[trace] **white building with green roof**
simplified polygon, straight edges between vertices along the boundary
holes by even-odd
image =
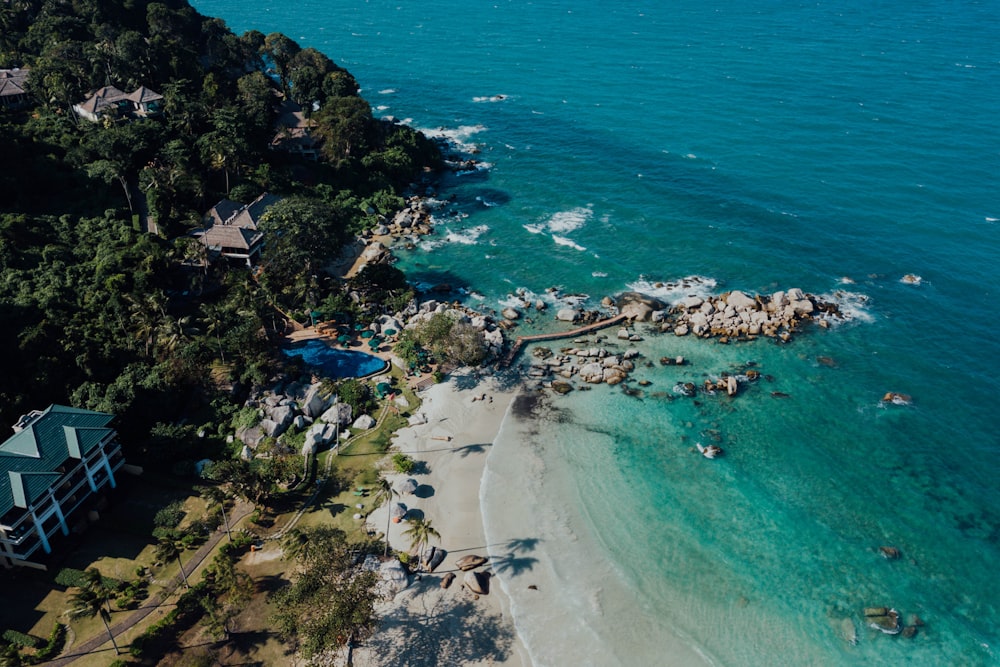
[[[125,464],[115,430],[108,427],[114,415],[53,404],[44,411],[34,411],[23,417],[13,426],[15,433],[0,445],[0,565],[9,568],[16,566],[44,568],[43,557],[52,552],[51,539],[58,533],[68,536],[73,528],[87,522],[87,514],[101,498],[102,491],[116,486],[115,473]]]

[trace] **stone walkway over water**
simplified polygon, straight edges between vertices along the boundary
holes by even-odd
[[[554,340],[574,337],[612,326],[627,319],[629,315],[623,314],[577,328],[570,331],[545,333],[517,337],[514,343],[500,364],[501,368],[508,367],[517,356],[524,345],[528,343],[547,340]]]

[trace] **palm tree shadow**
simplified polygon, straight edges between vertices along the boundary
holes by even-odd
[[[535,565],[539,562],[537,558],[526,556],[517,556],[512,552],[508,552],[506,555],[494,556],[491,559],[492,568],[497,572],[501,572],[508,573],[512,575],[521,575],[533,569]]]
[[[454,451],[464,458],[472,454],[485,452],[489,444],[471,444],[460,447],[454,449]]]

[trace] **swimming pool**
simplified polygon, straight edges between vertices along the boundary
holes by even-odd
[[[363,377],[383,371],[389,366],[388,362],[369,354],[351,350],[337,349],[332,347],[322,340],[311,340],[298,343],[282,351],[285,355],[301,357],[305,364],[317,370],[320,375],[334,379]]]

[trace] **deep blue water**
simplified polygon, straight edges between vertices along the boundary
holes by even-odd
[[[292,346],[282,351],[288,356],[300,357],[305,364],[317,370],[322,376],[333,379],[364,377],[383,370],[388,366],[387,362],[375,356],[357,351],[337,348],[333,347],[323,340],[309,340]]]
[[[372,108],[475,147],[488,169],[451,179],[441,190],[456,202],[439,213],[439,233],[412,253],[400,252],[400,266],[417,281],[466,285],[472,303],[496,309],[518,288],[543,297],[550,286],[598,299],[630,288],[676,296],[655,283],[700,275],[713,290],[771,291],[793,287],[838,297],[855,319],[828,331],[813,330],[786,347],[763,342],[727,347],[685,339],[647,337],[646,356],[685,354],[693,363],[680,369],[650,368],[636,374],[654,383],[641,402],[614,392],[575,393],[559,404],[568,416],[546,428],[507,424],[490,465],[518,480],[518,446],[539,453],[549,474],[518,489],[539,510],[538,531],[567,529],[570,537],[542,542],[537,558],[586,550],[608,599],[563,610],[588,628],[576,641],[587,665],[588,641],[599,642],[625,664],[644,664],[667,635],[681,638],[717,665],[995,664],[1000,622],[1000,445],[993,415],[1000,350],[992,320],[998,285],[1000,137],[1000,9],[995,2],[673,2],[652,4],[508,0],[492,3],[199,0],[198,10],[223,17],[236,30],[282,31],[325,52],[356,75]],[[677,380],[697,381],[752,359],[774,379],[733,401],[684,402],[669,395]],[[862,627],[861,608],[884,603],[926,620],[916,638],[886,637]],[[515,617],[538,664],[559,664],[573,652],[553,635],[531,634],[534,612],[515,593]],[[728,457],[709,466],[689,450],[710,431],[719,432]],[[913,395],[910,406],[883,406],[878,401],[887,390]],[[901,548],[903,559],[885,562],[875,550],[885,543]],[[858,646],[843,641],[844,618],[858,627]],[[611,605],[613,589],[629,591],[633,605]],[[611,626],[646,629],[624,642]],[[901,283],[904,274],[920,275],[919,286]]]

